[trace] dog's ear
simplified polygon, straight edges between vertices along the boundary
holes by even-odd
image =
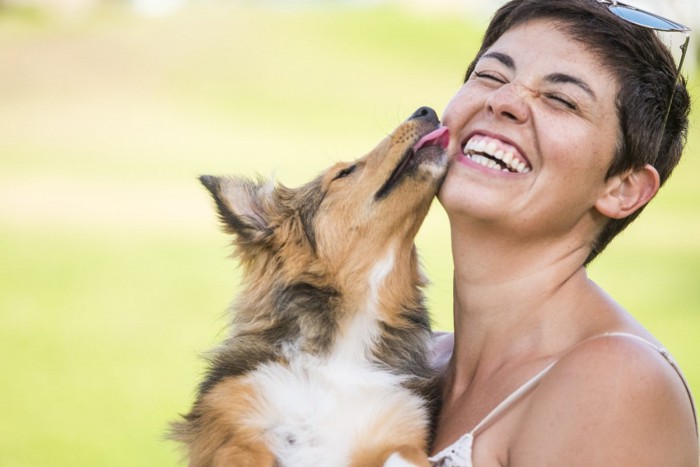
[[[269,222],[269,211],[274,191],[271,185],[244,178],[237,178],[202,176],[198,179],[211,193],[216,204],[220,219],[226,232],[236,235],[239,241],[259,244],[263,243],[271,237],[273,232]]]

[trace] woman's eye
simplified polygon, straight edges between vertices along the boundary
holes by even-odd
[[[356,169],[357,165],[355,164],[351,166],[350,166],[339,171],[333,179],[333,181],[343,178],[344,178],[351,174]]]
[[[505,84],[506,82],[503,78],[498,75],[488,72],[474,72],[474,75],[478,78],[480,78],[496,82],[501,84]]]
[[[557,95],[547,95],[547,96],[550,100],[554,101],[558,104],[564,105],[566,107],[572,110],[576,110],[577,108],[576,104],[567,99]]]

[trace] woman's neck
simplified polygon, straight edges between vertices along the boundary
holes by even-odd
[[[452,363],[458,380],[469,381],[470,375],[478,371],[489,372],[516,358],[534,360],[558,353],[567,343],[576,341],[591,326],[596,326],[594,318],[583,311],[584,304],[601,299],[601,292],[589,281],[582,265],[588,253],[584,242],[557,242],[551,238],[546,241],[518,241],[498,235],[473,235],[465,237],[464,232],[453,232],[455,348]],[[476,242],[467,242],[465,238],[477,238]]]

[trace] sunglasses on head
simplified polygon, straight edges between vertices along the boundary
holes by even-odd
[[[677,32],[684,33],[686,37],[684,43],[681,47],[681,57],[676,72],[676,78],[666,111],[664,116],[663,125],[664,132],[666,127],[677,85],[681,75],[681,71],[685,58],[690,38],[691,29],[681,24],[647,11],[613,0],[597,0],[601,3],[607,5],[609,10],[618,17],[625,21],[645,28],[663,32]],[[658,142],[660,147],[661,141]]]

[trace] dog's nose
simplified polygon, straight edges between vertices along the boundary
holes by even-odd
[[[437,125],[440,123],[439,118],[436,113],[432,108],[428,107],[421,107],[414,112],[408,120],[417,119],[421,119],[429,121]]]

